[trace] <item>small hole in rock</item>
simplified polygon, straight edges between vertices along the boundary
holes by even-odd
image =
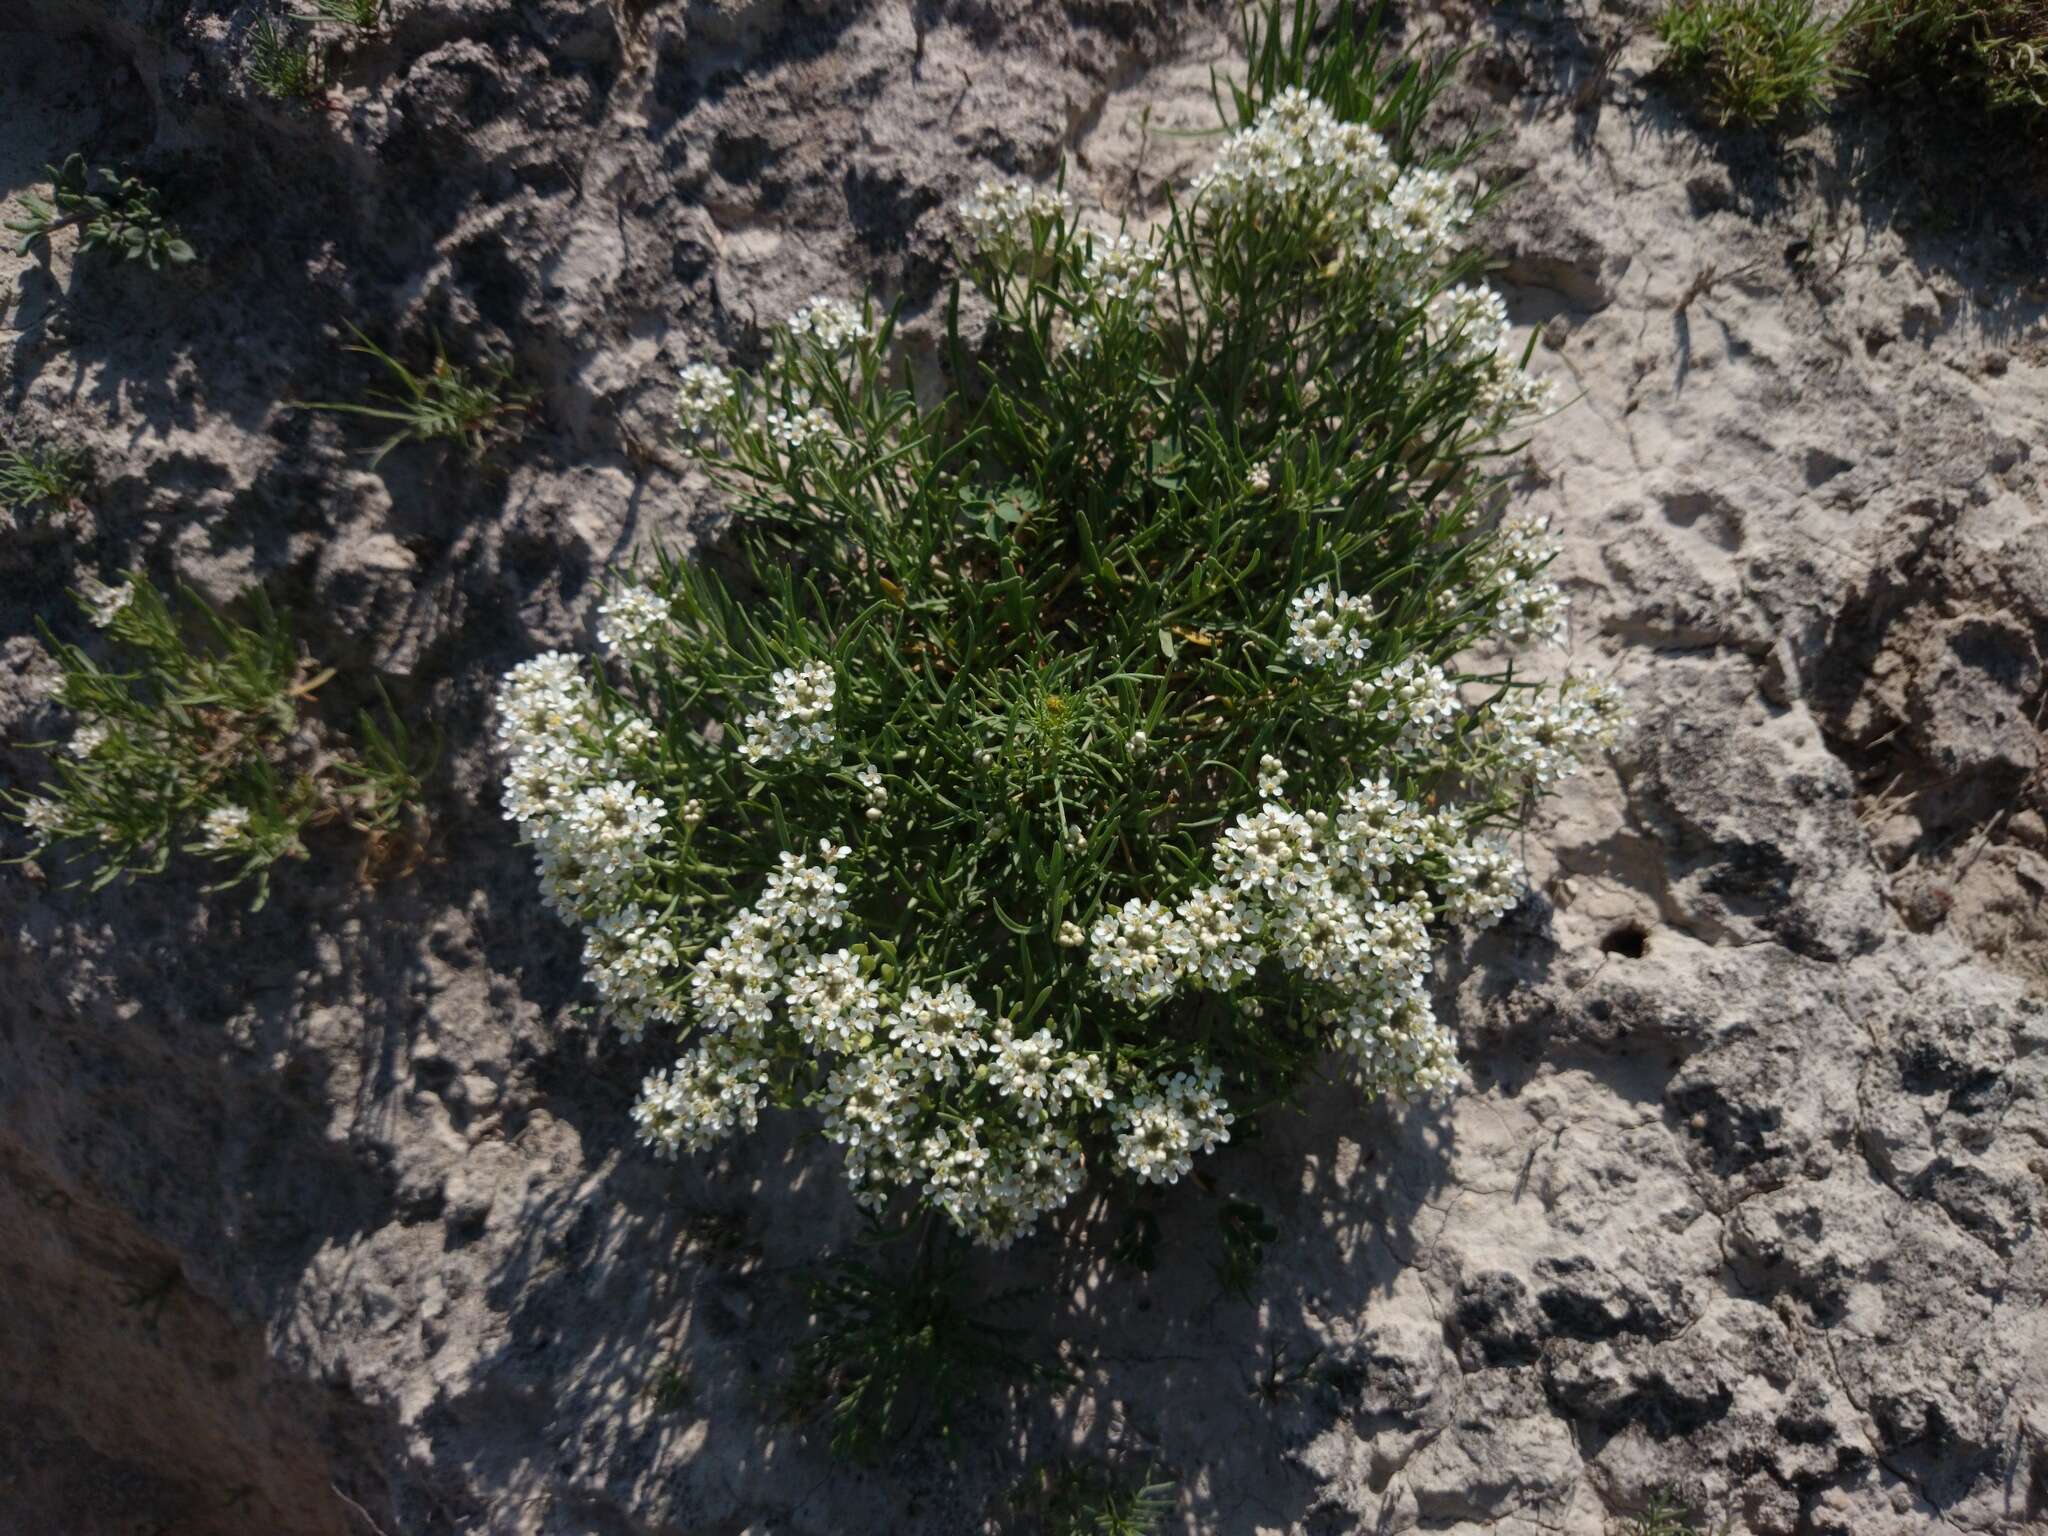
[[[1600,947],[1605,952],[1633,959],[1640,958],[1644,955],[1648,936],[1646,930],[1638,923],[1627,923],[1612,930],[1602,939]]]

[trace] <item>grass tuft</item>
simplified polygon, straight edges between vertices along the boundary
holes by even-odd
[[[260,17],[250,32],[246,68],[250,81],[265,95],[282,102],[307,102],[321,95],[325,82],[321,58],[312,40],[296,33],[290,20],[281,23],[270,16]]]
[[[1713,117],[1726,124],[1760,126],[1795,120],[1823,109],[1849,75],[1839,56],[1845,22],[1824,16],[1813,0],[1680,0],[1656,18],[1656,32],[1667,48],[1665,68],[1699,88]]]
[[[1004,1501],[1016,1512],[1034,1519],[1041,1536],[1155,1536],[1174,1509],[1176,1489],[1174,1483],[1160,1479],[1155,1469],[1134,1478],[1100,1462],[1063,1460],[1035,1468]]]
[[[1723,123],[1759,126],[1795,122],[1824,108],[1855,79],[1889,101],[1898,89],[1913,88],[1976,114],[2048,121],[2048,4],[2041,0],[1855,0],[1845,11],[1824,13],[1813,0],[1679,0],[1656,18],[1656,32],[1666,46],[1665,69],[1699,88],[1710,113]]]
[[[393,388],[371,391],[367,402],[304,401],[295,408],[344,414],[395,424],[395,430],[373,449],[370,462],[374,468],[395,448],[407,442],[459,442],[473,462],[483,459],[495,442],[514,436],[534,399],[530,393],[512,387],[513,367],[509,360],[491,359],[475,371],[452,361],[437,336],[433,361],[424,372],[417,372],[372,342],[365,333],[351,325],[357,342],[346,350],[373,358],[392,379]]]
[[[1043,1378],[1047,1368],[1018,1350],[1016,1331],[992,1325],[977,1315],[962,1256],[933,1232],[908,1273],[897,1275],[852,1258],[835,1261],[806,1283],[813,1328],[798,1349],[786,1401],[802,1416],[823,1407],[830,1415],[830,1444],[834,1453],[868,1463],[922,1428],[950,1444],[957,1412],[994,1385]]]
[[[305,656],[260,590],[242,604],[242,618],[218,612],[189,591],[176,606],[141,576],[109,586],[87,577],[74,595],[87,616],[113,643],[111,666],[44,629],[45,641],[60,666],[58,699],[77,719],[66,742],[40,744],[51,769],[42,793],[5,796],[15,819],[31,834],[31,858],[55,849],[97,865],[89,881],[95,890],[119,877],[160,873],[177,851],[195,855],[221,872],[211,891],[253,883],[257,908],[266,901],[272,867],[308,856],[303,834],[315,826],[335,824],[366,838],[365,873],[385,873],[409,861],[398,850],[417,850],[424,829],[419,805],[432,754],[386,703],[383,719],[364,718],[362,747],[326,746],[310,715],[311,702],[335,673]]]
[[[1917,85],[1939,98],[1972,102],[1995,114],[2026,116],[2048,113],[2048,0],[1861,0],[1852,13],[1848,37],[1863,71],[1873,83],[1886,86]]]
[[[15,512],[73,508],[79,505],[92,483],[92,461],[87,450],[55,441],[30,444],[15,442],[0,446],[0,508]]]

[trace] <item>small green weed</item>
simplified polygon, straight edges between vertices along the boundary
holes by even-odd
[[[1256,1203],[1234,1199],[1226,1202],[1218,1220],[1224,1242],[1224,1258],[1216,1271],[1226,1293],[1242,1300],[1250,1300],[1258,1271],[1262,1267],[1266,1246],[1279,1238],[1280,1232]]]
[[[460,442],[473,460],[481,460],[495,440],[515,434],[520,419],[533,403],[531,394],[511,387],[513,369],[509,360],[491,359],[475,373],[452,361],[437,336],[433,364],[423,373],[416,372],[351,326],[357,342],[346,350],[371,357],[391,375],[395,388],[371,391],[368,402],[303,402],[297,408],[347,414],[395,424],[396,429],[375,448],[370,461],[373,467],[401,443],[446,440]]]
[[[993,1384],[1041,1378],[1046,1368],[1018,1351],[1015,1331],[990,1325],[975,1315],[962,1259],[939,1242],[926,1242],[910,1274],[897,1277],[869,1264],[849,1259],[836,1261],[807,1283],[814,1329],[798,1349],[788,1402],[801,1413],[828,1408],[834,1453],[870,1462],[921,1426],[950,1444],[955,1414]]]
[[[1822,15],[1814,0],[1681,0],[1656,17],[1655,30],[1668,49],[1664,65],[1674,76],[1692,81],[1702,92],[1710,112],[1723,124],[1768,125],[1822,109],[1849,73],[1839,56],[1845,22]]]
[[[1099,1462],[1061,1461],[1036,1468],[1009,1496],[1008,1503],[1020,1513],[1034,1518],[1041,1536],[1153,1536],[1174,1508],[1175,1484],[1159,1479],[1155,1469],[1134,1480]]]
[[[1732,1519],[1714,1528],[1694,1524],[1683,1512],[1683,1506],[1670,1495],[1661,1493],[1652,1496],[1643,1514],[1632,1519],[1621,1528],[1621,1536],[1727,1536],[1732,1529]]]
[[[691,1382],[688,1373],[678,1365],[669,1363],[659,1369],[646,1387],[646,1395],[653,1412],[660,1414],[675,1413],[688,1405],[691,1397]]]
[[[345,26],[361,32],[374,31],[382,25],[386,8],[386,0],[314,0],[313,14],[300,16],[295,19]]]
[[[324,86],[323,63],[312,41],[295,33],[289,21],[283,24],[266,15],[258,19],[250,33],[246,69],[251,82],[268,97],[285,102],[304,102],[319,96]]]
[[[108,167],[90,171],[82,155],[73,153],[61,166],[45,166],[53,188],[48,202],[26,193],[22,198],[27,217],[7,223],[6,228],[22,236],[19,250],[23,255],[64,228],[78,227],[80,251],[105,250],[121,260],[140,260],[153,271],[165,263],[182,264],[194,259],[194,250],[160,214],[160,193],[136,177],[122,177]]]
[[[62,443],[44,442],[28,445],[16,442],[0,446],[0,509],[15,511],[62,509],[77,506],[92,484],[91,456],[83,449]]]
[[[115,642],[119,665],[110,668],[44,630],[62,673],[57,696],[79,721],[67,742],[41,744],[53,771],[43,795],[9,794],[7,803],[34,841],[31,857],[63,844],[77,856],[97,855],[94,890],[120,876],[160,873],[175,850],[199,856],[223,871],[215,890],[253,882],[259,908],[267,896],[270,870],[281,859],[307,857],[302,834],[315,825],[342,825],[365,838],[364,874],[387,873],[420,847],[420,784],[433,759],[387,704],[381,721],[365,719],[365,745],[357,751],[323,749],[306,713],[312,698],[333,675],[304,656],[260,591],[246,602],[247,623],[224,616],[188,592],[179,611],[146,580],[132,577],[112,587],[87,578],[75,594],[88,615]]]

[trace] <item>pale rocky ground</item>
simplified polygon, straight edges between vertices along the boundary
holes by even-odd
[[[1503,129],[1487,164],[1520,179],[1496,226],[1507,293],[1574,403],[1535,434],[1509,492],[1557,519],[1574,599],[1571,660],[1615,676],[1640,716],[1631,740],[1531,825],[1532,897],[1447,974],[1472,1084],[1440,1111],[1367,1108],[1335,1088],[1214,1163],[1221,1187],[1260,1200],[1283,1231],[1246,1303],[1221,1293],[1210,1197],[1186,1187],[1163,1205],[1167,1258],[1149,1279],[1089,1258],[1085,1222],[990,1266],[1008,1309],[1080,1367],[1076,1388],[991,1402],[962,1425],[956,1461],[918,1444],[873,1470],[845,1467],[775,1400],[802,1317],[790,1278],[858,1230],[825,1152],[795,1138],[668,1170],[633,1148],[624,1115],[647,1053],[592,1038],[579,1017],[575,941],[545,914],[496,810],[483,710],[491,676],[541,647],[587,641],[596,574],[650,538],[687,539],[705,491],[660,445],[672,367],[699,354],[747,356],[765,322],[811,294],[874,282],[930,321],[946,264],[945,206],[983,173],[1052,173],[1137,218],[1202,158],[1209,68],[1230,58],[1213,16],[1136,3],[672,6],[399,2],[393,32],[342,65],[336,111],[289,114],[252,97],[235,72],[252,11],[0,0],[0,192],[75,146],[148,166],[174,196],[204,261],[169,277],[0,255],[0,413],[92,444],[105,487],[80,517],[0,535],[0,729],[15,743],[58,730],[34,627],[79,566],[147,568],[223,596],[258,577],[288,597],[314,650],[446,718],[451,746],[437,857],[409,881],[360,890],[340,854],[288,872],[257,915],[183,877],[89,896],[11,869],[0,893],[0,1530],[34,1533],[959,1533],[1001,1529],[999,1496],[1033,1463],[1079,1453],[1172,1475],[1188,1532],[1596,1536],[1672,1488],[1707,1525],[1773,1536],[2048,1531],[2048,794],[2041,763],[2048,625],[2048,196],[1978,158],[1945,163],[1901,124],[1851,115],[1788,146],[1702,133],[1657,85],[1638,10],[1449,13],[1410,26],[1472,45],[1450,116]],[[361,390],[342,321],[503,344],[543,395],[534,428],[495,475],[411,449],[366,472],[360,435],[278,405]],[[673,1368],[688,1387],[666,1410],[649,1389]]]

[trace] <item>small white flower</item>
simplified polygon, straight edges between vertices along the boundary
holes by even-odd
[[[597,634],[600,643],[613,658],[625,661],[645,660],[653,654],[658,639],[669,622],[669,604],[662,595],[648,587],[636,584],[618,587],[600,604]]]
[[[231,852],[245,839],[252,813],[245,807],[237,804],[225,804],[210,809],[201,820],[201,843],[209,852]]]
[[[1332,590],[1328,583],[1318,583],[1292,598],[1289,651],[1303,665],[1346,671],[1362,663],[1369,657],[1374,609],[1370,599]]]
[[[39,839],[46,840],[61,833],[65,820],[64,807],[53,798],[37,796],[27,800],[21,811],[21,819],[26,828]]]
[[[1159,1077],[1156,1089],[1139,1092],[1118,1117],[1117,1165],[1145,1183],[1173,1183],[1192,1169],[1195,1152],[1205,1153],[1229,1139],[1228,1127],[1235,1120],[1216,1091],[1221,1075],[1210,1067],[1197,1074],[1184,1072]]]
[[[695,363],[683,367],[679,373],[676,415],[679,427],[687,436],[700,436],[710,431],[719,413],[734,399],[736,391],[732,377],[724,370],[707,364]]]
[[[831,715],[836,694],[836,677],[829,663],[815,662],[800,668],[782,668],[770,680],[772,713],[754,712],[741,721],[744,734],[739,751],[749,762],[778,761],[821,753],[835,741]]]
[[[1277,800],[1282,796],[1283,788],[1289,777],[1289,772],[1277,757],[1267,754],[1260,759],[1257,783],[1261,797],[1268,800]]]
[[[868,328],[861,308],[845,300],[827,296],[816,296],[791,315],[783,325],[787,334],[794,339],[810,339],[827,352],[838,352],[867,337]]]
[[[1140,244],[1126,233],[1107,239],[1093,239],[1089,243],[1083,267],[1083,280],[1092,291],[1098,303],[1106,306],[1134,301],[1141,309],[1147,307],[1157,295],[1160,281],[1160,257],[1155,247]]]
[[[89,572],[81,576],[77,590],[79,596],[87,605],[91,622],[98,628],[107,629],[115,618],[133,600],[134,588],[131,578],[112,585],[101,582]]]
[[[1024,184],[982,180],[955,211],[969,242],[978,253],[1002,262],[1014,258],[1030,241],[1033,222],[1063,219],[1071,207],[1062,195]]]
[[[111,735],[109,729],[105,724],[95,721],[89,721],[77,727],[67,744],[67,750],[71,756],[81,759],[88,759],[105,744]]]

